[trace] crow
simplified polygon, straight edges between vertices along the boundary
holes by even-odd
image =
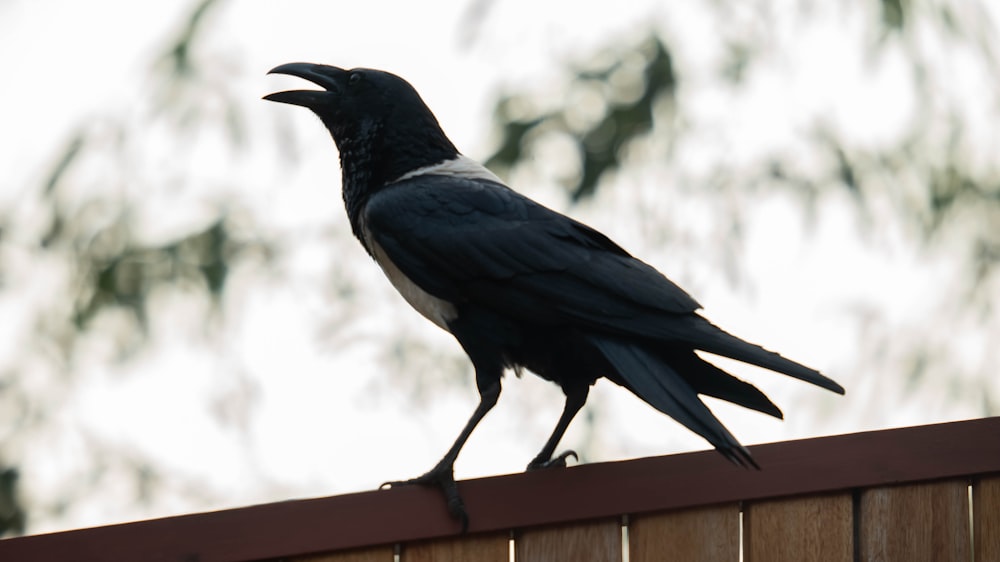
[[[505,369],[527,370],[562,387],[566,404],[550,437],[526,469],[565,466],[573,451],[554,453],[572,419],[585,403],[591,386],[601,377],[611,380],[706,439],[725,457],[740,466],[759,468],[752,457],[698,397],[707,395],[779,418],[783,414],[761,391],[703,359],[696,351],[727,357],[776,371],[843,395],[845,389],[821,373],[723,331],[698,313],[701,306],[680,287],[593,228],[546,207],[512,190],[490,171],[458,151],[414,88],[395,74],[367,68],[343,69],[322,64],[286,63],[269,72],[303,78],[323,89],[276,92],[263,99],[307,108],[319,117],[337,145],[342,171],[342,195],[353,233],[405,300],[422,315],[454,336],[473,365],[480,402],[452,446],[432,469],[417,478],[382,485],[416,484],[441,487],[450,514],[466,528],[469,520],[452,471],[457,456],[478,423],[497,402]]]

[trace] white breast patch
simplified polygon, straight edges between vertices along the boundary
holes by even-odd
[[[491,181],[502,184],[503,182],[491,171],[476,161],[460,154],[456,158],[444,161],[411,171],[396,179],[393,183],[424,175],[442,175],[470,179],[479,179]]]
[[[407,277],[388,257],[383,248],[373,241],[370,240],[373,256],[389,280],[396,289],[410,305],[426,318],[448,332],[447,322],[457,318],[457,312],[453,304],[429,294]]]

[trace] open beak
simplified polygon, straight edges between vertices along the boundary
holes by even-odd
[[[302,78],[324,88],[324,90],[294,90],[278,92],[263,96],[265,100],[301,106],[309,108],[314,108],[327,103],[341,91],[343,81],[348,74],[346,70],[331,66],[307,63],[287,63],[271,69],[267,74],[283,74]]]

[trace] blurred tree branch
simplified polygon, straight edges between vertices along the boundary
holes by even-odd
[[[599,118],[587,120],[576,116],[577,107],[570,105],[542,115],[524,114],[523,106],[531,106],[520,97],[530,97],[531,93],[520,93],[505,97],[496,104],[495,119],[501,129],[499,147],[484,163],[489,167],[505,170],[520,164],[525,157],[525,149],[542,133],[558,132],[569,136],[575,143],[579,156],[578,174],[567,182],[571,198],[577,200],[592,195],[604,174],[621,166],[622,150],[628,143],[652,130],[658,105],[663,99],[673,103],[676,81],[671,55],[662,41],[655,35],[626,53],[619,53],[611,64],[591,69],[579,69],[574,72],[566,99],[573,99],[578,92],[581,98],[600,105],[603,109]]]
[[[214,200],[192,221],[167,234],[143,234],[150,190],[170,191],[189,177],[186,171],[142,164],[143,140],[150,130],[158,130],[178,154],[202,131],[224,131],[227,146],[237,152],[245,147],[247,123],[238,93],[202,50],[223,1],[197,0],[150,64],[151,82],[141,107],[113,108],[110,116],[95,117],[70,126],[47,171],[13,208],[0,208],[0,292],[10,289],[25,268],[51,293],[44,302],[32,302],[29,343],[13,365],[0,365],[0,429],[0,534],[22,532],[27,512],[57,512],[84,495],[78,490],[67,490],[62,505],[41,505],[22,499],[17,483],[32,476],[19,469],[30,440],[66,403],[81,342],[91,337],[110,343],[112,360],[123,360],[147,342],[151,297],[164,289],[212,303],[208,315],[220,315],[233,270],[246,263],[269,264],[277,250],[236,200]],[[877,221],[879,207],[884,201],[928,251],[944,248],[961,256],[969,289],[961,294],[935,295],[947,310],[996,314],[1000,254],[1000,173],[972,133],[973,125],[949,85],[934,47],[944,45],[943,57],[961,52],[989,77],[980,99],[1000,100],[995,28],[980,0],[858,1],[867,13],[868,51],[873,61],[896,48],[904,52],[918,106],[905,131],[889,143],[858,143],[819,117],[796,140],[808,150],[772,152],[747,165],[729,162],[723,154],[698,185],[714,199],[714,215],[733,244],[743,235],[741,209],[723,195],[782,191],[794,194],[806,212],[815,214],[825,199],[846,193],[860,216],[870,223]],[[572,149],[560,176],[570,201],[582,201],[610,188],[627,189],[613,175],[635,162],[635,153],[666,166],[681,167],[676,148],[690,139],[684,53],[670,36],[653,33],[637,40],[614,41],[568,65],[561,104],[544,104],[544,94],[528,89],[510,91],[496,102],[494,113],[499,142],[486,163],[502,174],[538,165],[530,156],[553,137]],[[705,0],[720,33],[708,40],[720,43],[723,54],[712,87],[745,89],[766,58],[777,12],[768,1]],[[393,378],[420,399],[435,384],[450,384],[466,363],[438,356],[419,342],[402,342],[395,332],[384,356],[392,371],[433,370],[437,379]],[[128,474],[138,502],[150,497],[163,476],[139,455],[97,442],[100,457],[77,485],[97,489],[109,474]],[[941,347],[916,338],[903,364],[913,387],[924,383]],[[471,43],[496,6],[492,0],[470,0],[459,41]],[[997,401],[986,389],[989,372],[957,382],[963,393],[979,393],[984,413],[995,412]],[[864,330],[859,347],[870,357],[884,357],[896,334]],[[796,25],[808,26],[823,3],[808,0],[792,3]],[[727,246],[720,250],[739,265],[740,253]],[[357,289],[348,275],[340,288],[346,295]],[[40,398],[38,379],[56,380]],[[209,494],[194,482],[182,493]],[[810,167],[799,159],[804,151],[820,164]],[[630,150],[648,143],[650,151]]]
[[[989,72],[994,91],[981,93],[984,99],[1000,98],[1000,67],[997,63],[995,29],[979,2],[912,3],[905,0],[880,0],[880,18],[873,23],[883,39],[872,46],[875,55],[894,41],[902,43],[913,71],[919,107],[908,131],[892,145],[875,148],[860,147],[818,120],[807,141],[813,150],[825,153],[832,165],[820,173],[803,172],[791,154],[775,154],[757,170],[739,170],[740,185],[789,188],[812,207],[822,192],[842,190],[851,195],[861,213],[867,217],[873,191],[887,191],[896,204],[895,210],[930,243],[954,228],[975,230],[964,234],[972,259],[970,280],[980,283],[995,268],[1000,236],[993,226],[1000,217],[1000,172],[995,165],[975,163],[969,155],[979,149],[968,135],[968,124],[961,112],[960,101],[939,90],[948,79],[928,60],[912,28],[922,24],[957,50],[972,49],[981,67]],[[656,34],[641,42],[630,44],[614,43],[589,58],[608,62],[595,69],[571,69],[563,97],[567,104],[538,113],[530,108],[541,107],[530,90],[509,93],[496,102],[494,114],[499,140],[486,164],[503,172],[519,166],[532,166],[528,155],[537,145],[542,134],[554,131],[572,138],[580,155],[575,173],[565,185],[573,201],[592,195],[600,187],[602,175],[623,165],[623,147],[655,128],[657,119],[669,122],[671,114],[684,111],[675,96],[678,80],[668,45]],[[744,75],[762,50],[753,46],[733,47],[734,62],[718,70],[722,80]],[[597,94],[600,114],[580,127],[573,102]],[[714,1],[719,20],[726,20],[730,2]],[[681,129],[661,127],[656,134],[674,136],[684,134]],[[799,18],[805,20],[811,17],[811,2],[803,2]],[[477,13],[487,13],[484,2],[477,2]],[[628,95],[620,95],[622,82],[628,84]],[[981,218],[973,223],[966,220],[970,213]],[[756,3],[763,18],[768,11]]]
[[[887,141],[861,143],[830,124],[826,115],[816,114],[813,123],[796,138],[796,146],[780,148],[750,164],[736,164],[719,155],[711,171],[702,176],[699,189],[713,193],[716,221],[736,225],[727,234],[734,241],[742,236],[740,209],[728,203],[717,191],[752,193],[783,191],[795,195],[808,216],[814,217],[823,202],[846,193],[863,223],[871,230],[887,208],[926,253],[953,253],[964,270],[965,290],[933,295],[952,322],[959,313],[985,319],[1000,306],[1000,171],[990,152],[997,135],[986,138],[973,110],[987,112],[989,122],[1000,120],[1000,107],[990,101],[1000,99],[1000,66],[997,55],[997,29],[982,1],[933,1],[882,0],[851,5],[867,12],[867,58],[875,62],[902,52],[916,102],[902,133]],[[689,99],[677,93],[685,83],[684,62],[675,60],[669,38],[654,33],[640,41],[613,41],[595,53],[582,56],[584,71],[568,64],[560,104],[547,105],[541,100],[552,93],[514,89],[495,102],[496,148],[486,163],[504,175],[516,169],[536,170],[550,160],[531,157],[552,135],[568,139],[578,157],[561,176],[571,202],[581,200],[608,186],[627,190],[623,182],[607,182],[607,173],[627,165],[630,145],[651,136],[659,140],[657,152],[643,156],[683,171],[685,164],[676,160],[674,148],[688,142],[692,127],[683,125]],[[716,87],[739,89],[748,82],[774,47],[767,30],[778,29],[778,14],[765,2],[740,3],[717,0],[708,2],[727,56],[716,70]],[[945,364],[948,354],[933,354],[924,334],[881,334],[882,343],[913,338],[907,359],[910,380],[918,381],[931,364],[938,371],[953,373],[956,396],[983,396],[984,415],[993,413],[987,364],[972,376],[965,376],[961,367]],[[843,16],[841,8],[820,9],[821,2],[797,2],[792,18],[804,30],[823,14]],[[971,98],[953,85],[958,67],[986,88]],[[489,2],[479,1],[471,15],[489,13]],[[980,320],[979,330],[995,330],[995,324]],[[625,96],[619,95],[621,83],[632,84]],[[810,165],[802,163],[802,154],[809,155]],[[739,263],[739,251],[729,255]]]
[[[198,46],[207,29],[206,18],[221,1],[205,0],[197,2],[161,57],[153,63],[154,87],[146,108],[119,109],[107,117],[88,118],[71,129],[40,184],[27,191],[14,208],[0,209],[0,273],[27,266],[37,274],[50,277],[57,292],[30,312],[35,320],[27,322],[35,331],[14,365],[6,366],[0,376],[0,411],[6,412],[1,456],[10,464],[0,466],[0,534],[23,532],[27,510],[17,489],[18,459],[64,398],[62,391],[38,397],[39,380],[47,370],[64,379],[73,377],[80,339],[97,337],[110,343],[120,361],[145,342],[149,300],[159,289],[180,289],[195,299],[206,297],[213,305],[209,313],[219,315],[230,271],[240,263],[268,264],[274,249],[272,241],[262,239],[238,201],[219,201],[184,231],[152,238],[137,231],[151,204],[146,197],[162,179],[163,169],[140,169],[134,162],[144,149],[140,138],[158,126],[182,130],[218,128],[218,122],[210,108],[225,107],[222,123],[237,150],[243,143],[241,107],[219,82],[205,81]],[[112,465],[131,472],[139,489],[149,489],[140,483],[158,479],[155,466],[108,446],[90,485],[98,485],[99,475]],[[60,511],[60,505],[42,505],[31,503],[31,511]],[[172,178],[182,184],[187,170],[178,170]],[[115,322],[98,322],[104,316],[117,318]],[[148,494],[138,494],[138,501],[148,500]]]

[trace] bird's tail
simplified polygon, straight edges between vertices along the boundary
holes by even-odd
[[[590,340],[613,367],[621,381],[639,397],[660,411],[668,415],[704,438],[728,459],[740,466],[759,468],[751,455],[722,424],[699,398],[697,390],[660,355],[634,343],[626,343],[609,337],[595,336]],[[760,395],[773,409],[778,410],[761,393]]]
[[[679,350],[675,351],[660,351],[659,356],[687,381],[696,393],[716,398],[782,419],[783,415],[780,409],[765,395],[757,388],[751,384],[737,378],[709,362],[704,360],[691,350]]]
[[[691,345],[699,350],[749,363],[805,381],[839,394],[844,394],[845,390],[841,385],[815,370],[781,356],[781,355],[745,341],[730,334],[699,316],[690,340]]]

